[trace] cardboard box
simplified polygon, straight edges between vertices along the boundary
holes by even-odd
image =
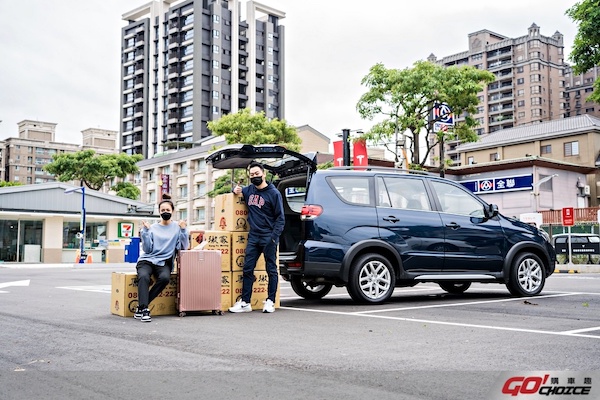
[[[204,230],[200,230],[196,231],[190,231],[190,235],[191,239],[190,240],[189,249],[193,249],[197,246],[204,240],[204,236],[205,232]]]
[[[221,260],[222,272],[231,272],[231,239],[232,235],[231,232],[221,231],[206,231],[204,234],[204,239],[207,243],[203,250],[220,250],[222,255]]]
[[[226,311],[233,305],[232,300],[232,272],[222,272],[221,287],[221,310]]]
[[[237,195],[233,193],[227,193],[215,197],[215,204],[214,208],[215,212],[215,225],[214,229],[233,232],[245,231],[249,231],[248,216],[248,210],[246,204],[242,195]]]
[[[254,274],[255,279],[251,299],[252,310],[262,310],[264,304],[262,303],[267,299],[268,293],[268,276],[266,271],[255,271]],[[231,300],[232,304],[235,303],[242,294],[243,280],[243,272],[232,272],[232,295]],[[278,286],[276,291],[275,308],[280,308],[280,286],[278,281]]]
[[[125,317],[132,317],[135,310],[138,304],[138,296],[137,273],[123,273],[113,272],[111,282],[111,313]],[[172,273],[170,281],[166,288],[150,303],[149,308],[152,316],[163,315],[173,315],[177,314],[177,275]]]

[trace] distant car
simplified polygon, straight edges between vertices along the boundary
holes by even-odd
[[[594,234],[585,234],[577,233],[575,234],[555,234],[552,238],[552,242],[556,252],[560,263],[568,262],[568,238],[571,237],[571,252],[573,256],[573,261],[577,261],[579,263],[595,264],[600,262],[600,235]]]
[[[308,299],[319,299],[328,294],[333,285],[346,287],[353,300],[362,303],[378,304],[388,300],[396,287],[410,287],[422,282],[434,282],[450,293],[463,293],[474,282],[505,284],[512,295],[531,296],[541,293],[547,277],[554,272],[556,254],[547,234],[533,226],[499,214],[497,206],[488,204],[458,183],[434,175],[392,169],[347,167],[316,170],[315,155],[302,155],[278,146],[229,145],[209,155],[206,160],[218,169],[246,168],[253,159],[265,163],[265,168],[277,177],[273,182],[283,196],[286,222],[279,246],[280,273],[298,295]]]

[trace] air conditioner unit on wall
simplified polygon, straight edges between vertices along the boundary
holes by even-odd
[[[583,191],[584,195],[589,196],[590,194],[590,187],[589,185],[585,185],[583,189]]]

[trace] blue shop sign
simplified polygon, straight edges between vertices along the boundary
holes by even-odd
[[[533,179],[533,175],[522,175],[518,176],[513,176],[498,178],[493,178],[459,182],[472,192],[477,194],[490,193],[494,193],[510,191],[528,190],[532,190]]]

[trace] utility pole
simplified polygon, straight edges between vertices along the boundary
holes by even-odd
[[[343,165],[346,166],[350,166],[350,145],[349,143],[350,129],[342,129],[342,134],[343,156]]]

